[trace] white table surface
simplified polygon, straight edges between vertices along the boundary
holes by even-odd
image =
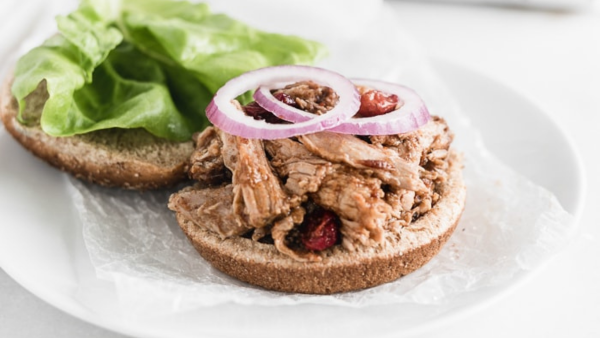
[[[598,213],[600,180],[595,173],[600,172],[598,130],[600,126],[600,7],[597,2],[590,10],[574,13],[547,12],[491,7],[450,5],[415,2],[389,1],[398,19],[417,39],[431,56],[443,58],[478,71],[514,89],[537,104],[556,119],[571,135],[583,157],[587,178],[586,205],[580,220],[581,231],[574,243],[560,254],[546,267],[525,284],[505,297],[486,307],[450,323],[431,329],[421,337],[525,337],[529,336],[552,337],[600,337],[600,217]],[[99,337],[110,338],[123,336],[88,324],[58,310],[38,299],[16,283],[0,269],[0,337]]]

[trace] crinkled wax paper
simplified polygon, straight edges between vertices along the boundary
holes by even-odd
[[[461,297],[486,287],[503,286],[520,273],[536,268],[566,243],[574,227],[571,216],[560,205],[551,193],[529,181],[500,162],[483,147],[481,138],[436,78],[414,44],[386,13],[385,7],[378,2],[356,1],[350,2],[355,9],[339,9],[333,21],[309,11],[284,13],[276,20],[256,20],[260,17],[238,11],[231,14],[263,28],[296,34],[322,41],[330,47],[331,55],[321,65],[338,71],[348,76],[375,78],[403,83],[415,88],[424,98],[432,113],[446,118],[456,135],[454,146],[465,154],[464,173],[468,188],[467,206],[455,233],[439,254],[428,264],[413,273],[394,282],[367,290],[327,296],[286,294],[268,291],[242,283],[215,270],[199,256],[179,229],[173,214],[166,206],[170,191],[147,192],[143,193],[103,188],[72,180],[74,201],[81,216],[85,243],[99,278],[113,282],[124,310],[132,311],[142,316],[168,314],[229,302],[244,304],[269,305],[312,303],[357,307],[394,303],[439,304],[456,297]],[[308,17],[312,19],[310,27],[302,26]],[[224,7],[231,2],[225,1],[219,6]],[[272,2],[268,6],[283,6]],[[271,9],[276,12],[283,9],[278,7]]]

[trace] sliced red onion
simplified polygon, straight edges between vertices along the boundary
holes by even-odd
[[[206,110],[207,117],[215,126],[228,133],[246,138],[271,139],[278,139],[307,134],[330,129],[351,118],[358,110],[360,103],[360,96],[357,90],[350,80],[337,73],[320,68],[307,66],[295,66],[287,65],[263,68],[245,73],[227,82],[215,95]],[[234,102],[235,98],[249,90],[253,90],[262,86],[278,86],[306,80],[311,80],[319,84],[332,88],[339,95],[339,100],[336,106],[325,114],[318,116],[313,114],[311,119],[292,124],[271,124],[261,120],[256,120],[242,112]]]
[[[271,89],[279,89],[277,88],[269,88],[274,86],[261,86],[256,91],[253,96],[255,100],[261,107],[282,119],[291,122],[298,123],[310,120],[316,117],[317,115],[288,105],[274,97],[271,92]]]
[[[377,80],[357,79],[352,79],[352,82],[356,85],[370,88],[384,92],[388,94],[396,94],[403,103],[401,107],[391,112],[381,115],[370,117],[354,117],[343,123],[328,130],[333,132],[358,135],[387,135],[405,133],[413,131],[425,124],[429,121],[430,115],[422,99],[411,89],[401,85]]]

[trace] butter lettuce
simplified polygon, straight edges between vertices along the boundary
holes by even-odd
[[[252,69],[281,64],[311,64],[325,55],[325,49],[321,44],[296,37],[263,32],[221,14],[212,14],[207,5],[167,0],[84,0],[75,12],[57,19],[59,33],[25,55],[17,63],[12,91],[19,103],[19,120],[23,123],[35,123],[24,115],[25,97],[34,91],[41,82],[45,80],[49,96],[40,117],[41,128],[52,136],[69,136],[109,128],[143,128],[160,137],[177,141],[188,140],[192,133],[210,124],[203,113],[214,93],[228,80]]]

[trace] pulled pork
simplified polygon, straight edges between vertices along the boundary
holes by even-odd
[[[276,95],[282,93],[287,95],[295,100],[295,105],[300,109],[317,115],[321,115],[332,109],[337,104],[339,97],[333,89],[325,86],[321,86],[314,82],[310,81],[302,81],[287,86],[281,89],[274,91],[272,95]]]
[[[324,132],[301,136],[296,139],[285,139],[265,141],[247,139],[227,134],[211,126],[195,137],[196,149],[191,158],[190,176],[201,183],[172,195],[168,206],[188,220],[217,233],[223,237],[247,235],[255,240],[271,241],[279,251],[299,261],[317,261],[321,259],[319,253],[303,248],[298,238],[301,225],[310,214],[307,209],[321,208],[334,212],[340,220],[341,247],[351,251],[363,246],[375,246],[383,243],[385,231],[393,227],[410,227],[411,222],[430,210],[440,198],[435,187],[447,179],[448,151],[453,136],[443,118],[433,117],[430,122],[414,132],[395,135],[360,137]]]

